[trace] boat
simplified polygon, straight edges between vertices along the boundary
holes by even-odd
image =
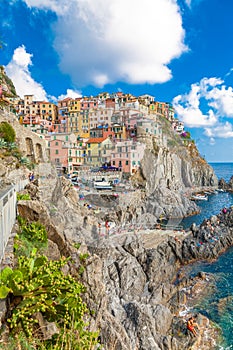
[[[111,186],[110,182],[106,181],[95,181],[94,184],[94,188],[98,190],[112,190],[112,184]]]
[[[226,192],[224,189],[220,188],[219,188],[215,191],[220,192]]]
[[[208,197],[209,196],[200,194],[196,194],[191,196],[191,200],[202,200],[207,201],[208,199]]]

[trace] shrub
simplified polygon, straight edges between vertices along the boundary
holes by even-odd
[[[22,256],[26,256],[26,257],[30,256],[31,252],[32,252],[34,247],[36,247],[39,252],[43,253],[47,246],[48,245],[47,232],[44,226],[37,222],[28,223],[26,220],[19,216],[16,218],[18,219],[19,227],[19,232],[20,233],[15,236],[14,245],[14,250],[15,254],[17,257]]]
[[[5,298],[10,292],[17,300],[16,306],[8,320],[10,328],[14,334],[24,333],[26,337],[33,340],[38,331],[38,321],[34,314],[39,313],[43,314],[43,318],[49,322],[55,322],[59,330],[59,334],[55,334],[52,338],[44,342],[46,345],[45,349],[62,349],[64,344],[71,345],[63,349],[80,350],[89,350],[94,348],[98,334],[90,332],[86,329],[86,324],[83,319],[88,312],[87,305],[82,301],[81,294],[86,290],[80,282],[70,275],[65,275],[62,271],[62,267],[67,264],[69,259],[63,258],[57,261],[49,261],[46,256],[36,256],[36,249],[34,249],[29,257],[19,257],[17,269],[13,270],[7,266],[1,273],[0,278],[0,298]]]
[[[31,200],[31,198],[29,194],[27,194],[17,193],[17,201],[22,200]]]
[[[87,328],[87,323],[83,320],[89,312],[87,307],[82,299],[82,295],[85,291],[85,287],[77,278],[63,272],[63,268],[71,258],[64,258],[54,261],[49,261],[47,257],[38,253],[38,250],[32,246],[41,243],[46,234],[44,226],[37,222],[28,223],[24,218],[18,216],[18,221],[20,228],[19,234],[15,237],[17,244],[25,245],[24,250],[29,249],[30,253],[28,256],[24,255],[18,257],[18,263],[15,269],[7,267],[0,272],[0,298],[5,298],[10,295],[13,306],[7,320],[10,330],[10,336],[8,340],[1,349],[18,350],[91,350],[97,349],[97,344],[98,332],[90,332]],[[39,313],[45,321],[55,323],[57,327],[57,333],[45,340],[41,339],[41,331],[38,319],[36,316]],[[88,257],[84,253],[80,260],[84,260]]]
[[[0,125],[0,138],[1,138],[5,139],[3,140],[10,143],[16,142],[15,141],[16,136],[14,128],[8,123],[6,122],[1,122]]]

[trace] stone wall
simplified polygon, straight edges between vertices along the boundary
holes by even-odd
[[[0,122],[6,121],[13,127],[16,133],[16,142],[23,155],[28,158],[31,162],[35,163],[44,162],[48,161],[46,141],[40,138],[40,136],[30,130],[28,130],[23,126],[19,122],[16,116],[12,113],[5,110],[0,110]]]

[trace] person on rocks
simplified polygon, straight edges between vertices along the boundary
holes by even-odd
[[[102,226],[100,222],[98,224],[98,231],[99,237],[101,234],[101,228]]]
[[[181,244],[181,240],[176,236],[174,238],[175,241]]]
[[[106,219],[105,225],[106,231],[106,235],[109,236],[109,230],[110,226],[108,221]]]
[[[225,206],[222,210],[222,213],[225,214],[227,213],[227,208]]]
[[[29,180],[30,182],[34,181],[34,173],[32,173],[34,172],[30,173]]]
[[[199,329],[197,322],[196,323],[194,317],[190,317],[187,322],[187,328],[196,338],[197,334],[196,328]]]

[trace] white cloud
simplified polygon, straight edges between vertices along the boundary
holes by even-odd
[[[33,79],[29,70],[29,66],[32,65],[31,57],[32,59],[32,54],[27,53],[24,46],[21,46],[14,50],[14,53],[12,59],[9,64],[5,67],[7,75],[9,76],[14,83],[16,90],[17,94],[22,98],[27,94],[33,94],[36,100],[47,100],[46,93],[42,85],[34,80]]]
[[[220,124],[213,128],[206,128],[205,131],[205,135],[211,138],[212,139],[213,137],[224,138],[233,138],[233,127],[231,123],[227,122],[224,124]]]
[[[76,91],[71,89],[67,89],[67,90],[66,94],[60,95],[58,98],[58,100],[62,100],[68,97],[72,98],[73,99],[80,97],[82,97],[82,95],[80,91]]]
[[[93,84],[100,87],[106,84],[122,81],[130,83],[160,83],[168,81],[172,77],[172,73],[168,66],[173,59],[178,57],[187,50],[184,41],[185,32],[182,26],[182,19],[179,7],[176,0],[133,0],[111,0],[106,5],[106,0],[24,0],[27,5],[34,8],[54,11],[57,15],[57,21],[53,26],[55,37],[54,46],[60,57],[60,67],[63,72],[70,75],[74,84],[78,86]]]
[[[233,91],[232,87],[226,87],[223,80],[218,78],[212,77],[214,78],[204,78],[198,83],[192,84],[191,87],[190,92],[186,94],[177,96],[173,100],[173,104],[179,119],[183,121],[188,127],[212,127],[218,125],[222,117],[233,118]],[[205,113],[201,110],[205,110]]]

